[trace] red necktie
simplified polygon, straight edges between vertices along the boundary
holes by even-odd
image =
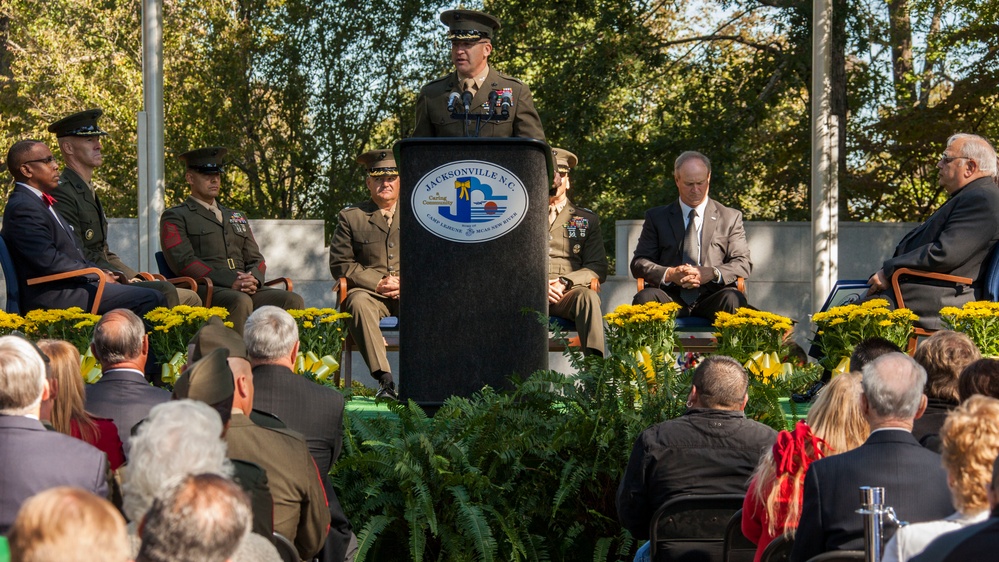
[[[46,193],[42,193],[42,199],[45,203],[47,207],[51,207],[56,201],[52,196]]]

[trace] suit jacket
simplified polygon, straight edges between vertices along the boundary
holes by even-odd
[[[237,277],[237,272],[251,273],[262,287],[265,280],[266,263],[252,234],[245,214],[225,207],[216,201],[224,220],[218,221],[214,214],[192,197],[188,197],[184,203],[166,210],[160,218],[161,246],[168,265],[178,275],[191,277],[196,280],[207,277],[217,286],[231,288]]]
[[[499,72],[490,66],[486,79],[474,96],[471,105],[473,114],[488,114],[489,92],[507,89],[512,93],[513,103],[507,120],[482,122],[479,137],[522,137],[546,140],[540,118],[534,105],[530,89],[526,84],[515,78]],[[453,119],[446,106],[451,92],[460,91],[460,81],[455,71],[423,86],[416,101],[416,121],[412,137],[465,137],[464,120]],[[469,135],[474,134],[475,121],[469,120]]]
[[[823,552],[837,550],[863,549],[863,518],[854,512],[860,507],[858,489],[862,486],[885,487],[885,504],[894,508],[899,519],[912,523],[943,519],[953,512],[950,493],[939,455],[922,447],[909,432],[902,430],[885,430],[873,432],[860,448],[816,461],[807,469],[803,491],[803,506],[790,560],[803,562]]]
[[[911,562],[967,562],[993,559],[999,544],[999,510],[993,510],[985,521],[967,526],[958,530],[949,532],[937,537],[917,556],[911,559]]]
[[[988,255],[999,239],[999,189],[991,178],[979,178],[958,191],[925,222],[910,232],[899,242],[892,257],[883,263],[882,268],[888,279],[897,268],[910,268],[967,277],[974,280],[970,287],[943,283],[931,284],[914,281],[901,284],[904,304],[922,318],[918,325],[931,329],[940,329],[939,309],[946,306],[960,307],[965,303],[982,297],[982,279],[986,273]]]
[[[59,213],[73,229],[77,240],[83,250],[86,259],[97,264],[104,269],[121,272],[129,279],[134,278],[138,273],[125,265],[117,255],[110,251],[107,242],[107,220],[101,202],[83,179],[71,168],[65,167],[61,174],[59,184],[53,194],[57,202],[53,205]]]
[[[576,206],[569,200],[549,228],[549,279],[565,277],[571,280],[574,285],[588,285],[592,278],[596,278],[602,283],[606,280],[608,264],[598,216],[590,210]]]
[[[38,286],[26,286],[26,279],[90,267],[99,266],[86,259],[73,234],[59,223],[42,200],[24,186],[15,184],[3,213],[2,235],[10,251],[17,275],[22,307],[27,310],[42,308],[65,308],[76,306],[85,309],[89,308],[90,296],[84,285],[98,280],[94,274]]]
[[[721,277],[720,281],[702,285],[702,291],[714,292],[724,286],[734,285],[739,277],[748,277],[752,269],[752,264],[741,213],[709,199],[705,208],[701,231],[701,266],[718,268]],[[679,201],[669,205],[652,208],[646,214],[641,234],[630,266],[632,274],[637,278],[644,278],[648,287],[659,287],[667,268],[681,265],[683,261],[684,218]],[[675,301],[679,296],[681,287],[670,285],[663,288]]]
[[[398,216],[394,218],[390,228],[374,201],[368,200],[358,205],[345,208],[339,213],[337,227],[331,240],[329,264],[331,273],[334,279],[346,277],[349,289],[360,288],[373,293],[381,279],[389,275],[399,275],[399,260],[400,230]]]
[[[324,544],[330,523],[330,514],[322,484],[316,467],[304,439],[285,430],[267,428],[256,425],[245,415],[233,413],[225,438],[229,457],[255,463],[266,471],[268,483],[273,500],[273,528],[293,542],[303,560],[310,560]]]
[[[55,431],[49,431],[37,420],[21,416],[0,415],[0,534],[5,534],[11,526],[22,503],[36,493],[58,486],[72,486],[84,489],[104,498],[108,497],[108,484],[107,480],[108,462],[105,454],[87,443]]]
[[[131,430],[138,423],[146,418],[153,407],[171,399],[171,393],[164,389],[151,386],[141,373],[132,370],[117,369],[104,372],[101,379],[95,384],[85,386],[85,409],[93,415],[110,419],[115,423],[126,457],[129,455]]]

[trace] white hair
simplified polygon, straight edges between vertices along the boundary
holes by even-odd
[[[920,406],[927,378],[926,371],[912,358],[900,352],[893,352],[881,356],[864,366],[862,382],[863,392],[869,406],[878,417],[885,419],[894,419],[911,420],[915,418]]]
[[[254,311],[247,319],[244,329],[244,341],[250,358],[256,360],[275,360],[289,355],[294,345],[299,339],[299,335],[297,323],[287,311],[275,306],[265,305]]]
[[[46,382],[46,367],[39,350],[23,338],[11,335],[0,337],[0,415],[23,415],[34,412],[40,405]]]
[[[950,146],[955,140],[964,140],[960,156],[975,161],[983,173],[990,177],[996,177],[999,164],[997,161],[997,155],[994,148],[988,140],[978,135],[962,133],[952,135],[948,140],[946,145]]]

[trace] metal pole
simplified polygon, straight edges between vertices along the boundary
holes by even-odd
[[[880,562],[883,528],[884,496],[884,487],[859,487],[861,508],[858,512],[864,516],[864,549],[866,562]]]
[[[832,28],[832,0],[813,0],[813,42],[811,104],[811,115],[812,119],[811,184],[813,261],[812,310],[819,310],[837,278],[838,240],[837,191],[837,138],[838,130],[835,119],[831,116],[830,97],[831,88],[830,82]]]
[[[139,264],[142,271],[157,271],[154,254],[159,247],[158,220],[164,208],[164,133],[162,35],[162,0],[142,0],[142,12],[143,110],[139,117],[139,197],[138,203],[139,229]]]

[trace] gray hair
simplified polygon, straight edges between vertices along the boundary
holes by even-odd
[[[979,168],[989,177],[995,177],[997,174],[997,155],[995,150],[991,143],[986,139],[978,135],[962,133],[953,134],[948,140],[946,145],[950,146],[955,140],[961,140],[965,141],[962,147],[959,156],[975,161]]]
[[[920,407],[927,378],[926,371],[914,359],[902,353],[892,352],[881,356],[864,366],[862,383],[864,395],[870,408],[879,418],[888,419],[910,420],[914,419]]]
[[[684,151],[676,159],[674,165],[674,174],[677,174],[679,170],[688,160],[697,159],[701,161],[706,166],[709,176],[711,172],[711,163],[708,157],[697,151]]]
[[[287,311],[275,306],[265,305],[254,311],[247,319],[244,329],[244,339],[250,359],[255,360],[274,360],[288,355],[295,344],[299,339],[299,335],[297,323]]]
[[[226,444],[221,437],[223,426],[219,414],[210,406],[201,402],[186,399],[163,403],[155,406],[130,441],[131,445],[127,478],[123,486],[124,493],[123,508],[130,520],[137,521],[146,513],[153,501],[167,486],[170,481],[192,474],[209,473],[230,477],[234,471],[226,455]]]
[[[741,409],[743,400],[747,394],[749,381],[748,376],[742,365],[732,358],[722,355],[713,355],[703,360],[695,369],[692,379],[692,385],[697,388],[700,404],[706,408],[719,409]]]
[[[136,562],[223,562],[230,559],[251,529],[252,513],[249,498],[235,483],[214,474],[187,475],[179,481],[175,481],[156,498],[146,516],[142,527],[140,548]]]
[[[94,356],[105,368],[119,363],[138,358],[141,353],[145,328],[140,318],[130,310],[124,309],[115,309],[103,315],[95,327],[92,340]]]
[[[0,415],[22,415],[30,413],[40,405],[46,381],[46,367],[39,351],[29,342],[21,337],[9,335],[0,337]]]

